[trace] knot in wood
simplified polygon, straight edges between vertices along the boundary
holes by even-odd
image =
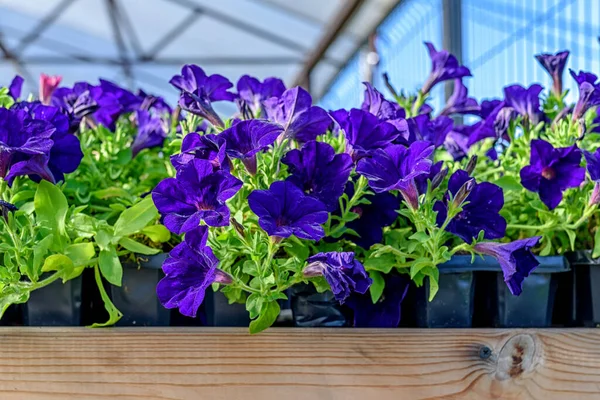
[[[497,362],[496,379],[501,380],[515,379],[528,372],[532,371],[537,363],[536,358],[536,342],[534,338],[531,334],[517,334],[509,339],[504,345],[498,354]]]

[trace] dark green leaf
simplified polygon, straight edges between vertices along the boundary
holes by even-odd
[[[153,248],[147,246],[132,239],[126,237],[122,237],[118,242],[121,246],[127,250],[137,254],[148,255],[153,255],[159,253],[161,250]]]
[[[364,264],[365,268],[369,271],[373,271],[373,270],[382,272],[385,274],[389,273],[396,263],[396,257],[392,254],[383,254],[377,257],[372,257],[372,256],[365,260]]]
[[[291,241],[285,250],[290,255],[297,258],[301,261],[305,261],[308,257],[310,253],[310,250],[308,246],[301,243],[295,241]]]
[[[95,266],[94,270],[95,274],[95,279],[103,301],[105,305],[105,308],[109,314],[109,319],[104,323],[95,323],[90,327],[101,327],[110,326],[114,324],[119,321],[122,316],[122,314],[115,306],[112,302],[109,296],[104,287],[100,274],[99,268]]]
[[[372,301],[374,304],[378,302],[380,298],[383,293],[385,286],[385,281],[382,275],[377,271],[369,271],[369,275],[373,281],[370,287],[370,293]]]
[[[511,191],[519,191],[523,189],[523,187],[519,181],[515,178],[511,176],[506,175],[502,177],[493,181],[493,183],[499,186],[504,190]]]
[[[276,320],[279,315],[280,311],[279,304],[275,301],[263,303],[259,316],[250,323],[249,331],[252,334],[258,333],[266,329],[272,325]]]

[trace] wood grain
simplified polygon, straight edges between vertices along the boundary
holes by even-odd
[[[74,400],[125,399],[129,400],[308,399],[324,400],[383,399],[600,399],[600,330],[588,329],[557,330],[401,330],[315,329],[276,329],[254,336],[235,328],[166,329],[6,328],[0,328],[0,400]]]

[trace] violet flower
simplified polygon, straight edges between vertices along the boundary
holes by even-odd
[[[262,82],[255,78],[244,74],[238,81],[236,86],[238,94],[239,101],[247,105],[255,117],[263,111],[263,102],[273,97],[280,98],[286,90],[285,84],[279,79],[271,77],[266,79]]]
[[[393,190],[399,190],[408,205],[414,209],[418,208],[418,195],[416,185],[414,179],[419,176],[429,174],[432,162],[429,158],[435,148],[428,142],[422,141],[418,141],[411,144],[409,148],[399,145],[391,145],[384,149],[378,149],[372,153],[371,158],[365,158],[360,160],[357,166],[356,171],[367,178],[369,182],[369,186],[377,193]]]
[[[325,205],[319,200],[307,195],[293,183],[288,181],[278,181],[271,184],[269,190],[254,190],[248,197],[248,203],[251,209],[258,217],[261,228],[266,231],[269,236],[284,238],[294,235],[298,238],[317,241],[323,238],[325,233],[322,225],[328,220],[328,214]]]
[[[467,76],[471,76],[471,72],[467,67],[460,65],[456,57],[445,50],[437,51],[431,42],[425,42],[425,44],[428,49],[430,57],[432,61],[432,69],[430,74],[423,86],[421,90],[422,94],[424,95],[430,92],[433,87],[440,82],[452,79],[459,79]]]
[[[371,113],[381,120],[388,122],[395,126],[399,131],[403,131],[407,130],[405,118],[406,115],[405,110],[396,103],[386,100],[383,95],[368,82],[363,82],[366,88],[364,94],[364,99],[360,109]]]
[[[593,153],[584,150],[584,154],[586,161],[586,167],[591,180],[594,182],[594,188],[590,199],[589,204],[592,205],[600,204],[600,149],[598,149]]]
[[[268,119],[283,126],[285,137],[291,138],[303,143],[313,140],[326,132],[331,122],[329,115],[325,110],[317,106],[312,106],[312,98],[308,92],[300,87],[297,87],[286,90],[279,98],[273,97],[263,102]]]
[[[363,265],[356,259],[354,252],[330,252],[326,253],[319,253],[307,259],[308,264],[303,271],[304,277],[311,277],[324,276],[337,300],[342,304],[353,293],[358,293],[362,294],[366,293],[372,283],[372,279],[368,275]]]
[[[345,234],[343,238],[358,245],[364,249],[368,249],[374,244],[382,242],[383,236],[383,228],[392,224],[397,220],[398,216],[397,210],[400,208],[400,202],[396,196],[389,192],[381,192],[383,193],[367,194],[362,197],[370,202],[367,204],[358,204],[350,210],[359,217],[347,223],[346,227],[356,232],[359,236]],[[348,182],[344,191],[350,199],[354,194],[354,183]],[[337,216],[341,212],[336,212]]]
[[[184,233],[196,228],[203,221],[210,226],[225,226],[229,225],[230,211],[226,204],[227,200],[234,196],[242,186],[242,182],[225,171],[214,171],[212,162],[206,160],[194,159],[180,167],[175,178],[167,178],[160,182],[152,192],[152,198],[159,212],[164,218],[164,225],[172,232],[178,234]]]
[[[579,91],[579,97],[572,115],[573,121],[577,121],[584,116],[584,115],[590,107],[600,105],[600,84],[596,75],[581,71],[578,73],[570,69],[570,73],[577,83]]]
[[[453,93],[448,99],[445,106],[440,113],[440,115],[465,114],[473,114],[477,115],[482,111],[476,99],[468,97],[468,88],[462,83],[462,79],[455,79]]]
[[[398,130],[391,124],[387,122],[381,121],[374,115],[364,110],[353,109],[344,116],[339,116],[338,122],[345,133],[346,137],[346,152],[350,154],[355,162],[356,161],[373,153],[375,150],[384,148],[395,140],[400,134]]]
[[[539,264],[539,262],[532,253],[531,249],[539,243],[541,236],[537,236],[508,243],[501,243],[487,242],[479,243],[474,246],[475,251],[484,254],[489,255],[497,259],[502,269],[504,279],[510,291],[514,295],[520,295],[522,291],[522,282]]]
[[[581,152],[576,145],[569,147],[555,148],[549,143],[543,140],[535,139],[531,143],[530,165],[523,168],[520,172],[521,182],[524,187],[530,191],[538,193],[541,201],[550,209],[556,208],[561,201],[563,196],[563,191],[572,187],[578,187],[583,181],[585,177],[585,169],[580,167],[581,157]]]
[[[169,309],[178,308],[181,314],[191,317],[195,317],[198,309],[204,300],[206,290],[212,283],[230,284],[234,281],[230,275],[217,268],[219,261],[214,255],[211,249],[206,246],[208,230],[205,225],[186,233],[184,241],[171,250],[168,257],[164,262],[162,268],[166,276],[157,285],[156,292],[159,300],[164,307]]]
[[[410,135],[418,140],[425,140],[431,142],[436,148],[442,146],[448,134],[452,129],[453,125],[453,120],[449,117],[443,115],[436,118],[432,119],[426,114],[422,114],[408,120],[408,124],[410,131]],[[412,139],[409,139],[409,143],[411,143]]]
[[[309,141],[299,150],[292,150],[285,154],[281,161],[287,166],[291,176],[287,179],[309,194],[324,203],[328,211],[335,211],[339,204],[339,199],[343,192],[353,167],[352,158],[347,154],[335,154],[335,150],[328,144],[323,142]]]
[[[169,81],[172,85],[181,91],[179,102],[181,108],[192,113],[200,116],[216,126],[223,127],[223,123],[212,107],[212,102],[219,101],[234,101],[235,95],[226,91],[234,85],[226,78],[220,75],[207,75],[201,68],[196,65],[184,65],[181,71],[181,75],[176,75]]]
[[[478,142],[488,138],[493,138],[496,140],[503,139],[508,140],[507,131],[514,112],[513,108],[506,107],[506,103],[502,102],[498,102],[493,110],[486,110],[487,115],[484,120],[474,125],[469,135],[469,139],[466,146],[469,148]]]
[[[24,82],[24,80],[21,76],[17,75],[16,75],[11,82],[8,88],[9,90],[9,95],[15,100],[17,100],[21,95],[22,90],[22,86]]]
[[[144,110],[139,110],[135,112],[138,129],[136,136],[131,146],[132,152],[132,156],[136,157],[141,150],[156,147],[162,147],[163,143],[167,136],[167,127],[165,122],[161,117],[155,116],[151,116],[149,112]]]
[[[542,86],[538,84],[533,84],[528,88],[515,84],[504,88],[505,102],[506,106],[512,108],[526,120],[526,121],[534,126],[540,122],[544,116],[540,109],[540,94],[543,90]]]
[[[140,110],[147,111],[162,117],[172,114],[173,110],[162,97],[149,94],[139,88],[136,95],[140,102],[139,106],[138,106]]]
[[[449,178],[448,190],[454,197],[456,202],[460,189],[469,181],[473,181],[473,186],[471,190],[462,201],[462,211],[453,218],[446,227],[446,231],[456,235],[467,243],[471,243],[473,239],[478,237],[480,231],[484,231],[484,239],[497,239],[505,237],[507,222],[499,213],[504,204],[504,199],[502,189],[496,185],[488,182],[476,183],[465,170],[458,170]],[[443,201],[436,201],[433,210],[437,212],[437,225],[441,227],[447,218],[449,196],[446,195]]]
[[[459,161],[466,157],[470,149],[469,142],[470,138],[479,127],[481,122],[471,125],[463,125],[453,126],[452,130],[448,133],[444,142],[444,147],[453,158],[455,161]]]
[[[181,149],[181,153],[176,155],[171,156],[171,163],[178,171],[181,166],[188,163],[194,159],[199,159],[208,160],[212,164],[215,171],[221,169],[229,171],[229,160],[226,155],[226,142],[225,138],[219,135],[209,134],[201,134],[194,132],[186,135],[183,139]]]
[[[552,91],[557,98],[562,97],[563,87],[563,74],[569,55],[569,51],[562,51],[555,54],[539,54],[534,56],[541,65],[550,75],[552,77],[553,83]]]
[[[40,76],[40,85],[39,98],[42,103],[49,106],[53,92],[55,91],[62,80],[62,76],[50,76],[42,73]]]
[[[76,82],[72,88],[62,87],[55,90],[52,96],[51,105],[60,108],[70,118],[71,124],[71,128],[74,132],[78,127],[81,119],[96,112],[100,106],[96,99],[100,95],[101,91],[100,87],[95,87],[85,82]]]
[[[230,128],[218,135],[226,140],[226,152],[229,157],[241,159],[249,173],[253,175],[257,173],[257,165],[256,154],[265,150],[275,142],[282,133],[283,129],[280,125],[269,122],[265,120],[247,120],[236,123]]]
[[[417,192],[421,195],[427,193],[428,181],[433,183],[435,177],[441,172],[444,162],[440,161],[432,165],[429,171],[429,173],[420,175],[414,178],[415,184],[416,184]],[[431,188],[435,190],[435,187]],[[446,171],[447,174],[447,168]]]
[[[395,274],[386,275],[384,291],[377,303],[373,304],[371,296],[369,293],[362,295],[353,294],[347,301],[348,306],[354,311],[354,327],[377,328],[394,328],[398,326],[401,320],[401,305],[408,291],[411,281],[404,276]]]

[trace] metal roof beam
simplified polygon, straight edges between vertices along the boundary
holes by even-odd
[[[121,65],[125,77],[130,87],[133,87],[134,79],[133,73],[128,55],[127,49],[121,30],[118,17],[118,9],[117,0],[106,0],[107,10],[111,25],[113,34],[113,39],[118,51]]]
[[[249,57],[230,57],[224,56],[212,57],[208,56],[206,57],[165,57],[148,60],[140,59],[129,60],[129,66],[150,65],[180,65],[192,63],[196,64],[213,65],[261,65],[265,64],[276,65],[301,64],[302,57],[274,56],[263,57],[259,56]],[[32,65],[41,65],[45,64],[56,65],[71,65],[75,62],[86,64],[100,64],[107,65],[122,66],[122,61],[118,58],[92,56],[76,54],[70,54],[67,56],[29,56],[20,60],[21,62]],[[5,56],[4,59],[0,58],[0,62],[4,61],[13,61]]]

